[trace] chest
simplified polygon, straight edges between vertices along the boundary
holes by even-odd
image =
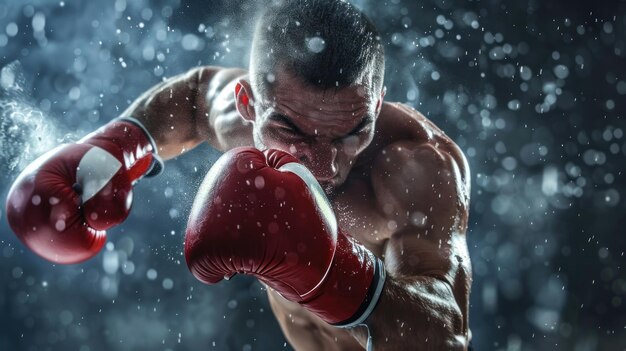
[[[386,239],[390,237],[394,228],[389,225],[389,221],[384,217],[377,203],[376,197],[367,176],[354,176],[348,178],[344,186],[338,194],[331,199],[332,204],[340,227],[371,251],[378,257],[382,256]]]

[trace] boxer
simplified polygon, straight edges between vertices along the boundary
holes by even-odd
[[[347,2],[336,0],[286,0],[272,3],[258,21],[253,37],[249,70],[209,66],[196,68],[164,81],[143,94],[117,119],[75,145],[64,146],[43,156],[25,170],[12,187],[6,204],[9,223],[23,243],[45,258],[60,263],[79,262],[95,255],[103,244],[104,230],[123,221],[130,209],[132,186],[140,177],[156,173],[160,159],[171,159],[204,142],[226,153],[211,170],[197,196],[188,223],[185,252],[190,271],[201,281],[212,284],[237,273],[254,275],[266,286],[271,307],[290,344],[297,350],[456,350],[467,350],[471,337],[467,319],[472,270],[466,242],[470,185],[468,163],[458,146],[422,114],[400,103],[385,102],[383,40],[369,19]]]

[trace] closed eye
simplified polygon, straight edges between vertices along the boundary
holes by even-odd
[[[292,136],[299,136],[304,135],[300,129],[287,117],[278,113],[274,113],[269,116],[269,120],[271,120],[278,131],[284,134]]]
[[[367,130],[368,130],[371,125],[371,121],[367,120],[364,120],[348,134],[352,136],[357,135],[358,135]]]
[[[350,135],[358,135],[365,131],[368,128],[363,127],[365,128],[362,128],[358,130],[350,132]]]
[[[290,127],[281,125],[279,125],[278,128],[281,132],[286,133],[292,135],[300,135],[299,132]]]

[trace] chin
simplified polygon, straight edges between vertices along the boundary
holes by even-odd
[[[324,192],[328,197],[331,197],[335,194],[336,188],[337,187],[333,185],[328,183],[320,183],[320,185],[322,188]]]
[[[320,185],[326,194],[330,196],[336,194],[338,189],[342,186],[345,181],[345,179],[341,179],[340,175],[329,180],[323,181],[317,181],[321,184]]]

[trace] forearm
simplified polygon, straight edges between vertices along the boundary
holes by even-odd
[[[424,350],[466,350],[468,341],[467,314],[463,313],[456,301],[449,285],[438,279],[424,276],[410,279],[400,279],[388,275],[383,292],[376,308],[366,321],[375,351],[415,349]],[[367,344],[367,329],[360,327],[350,329],[353,336],[363,345]]]
[[[170,159],[190,150],[207,139],[208,125],[207,119],[202,117],[208,114],[208,107],[198,97],[202,89],[202,85],[207,78],[201,76],[207,68],[197,68],[171,78],[151,88],[134,101],[120,116],[125,117],[132,117],[141,122],[155,140],[159,156],[164,159]]]

